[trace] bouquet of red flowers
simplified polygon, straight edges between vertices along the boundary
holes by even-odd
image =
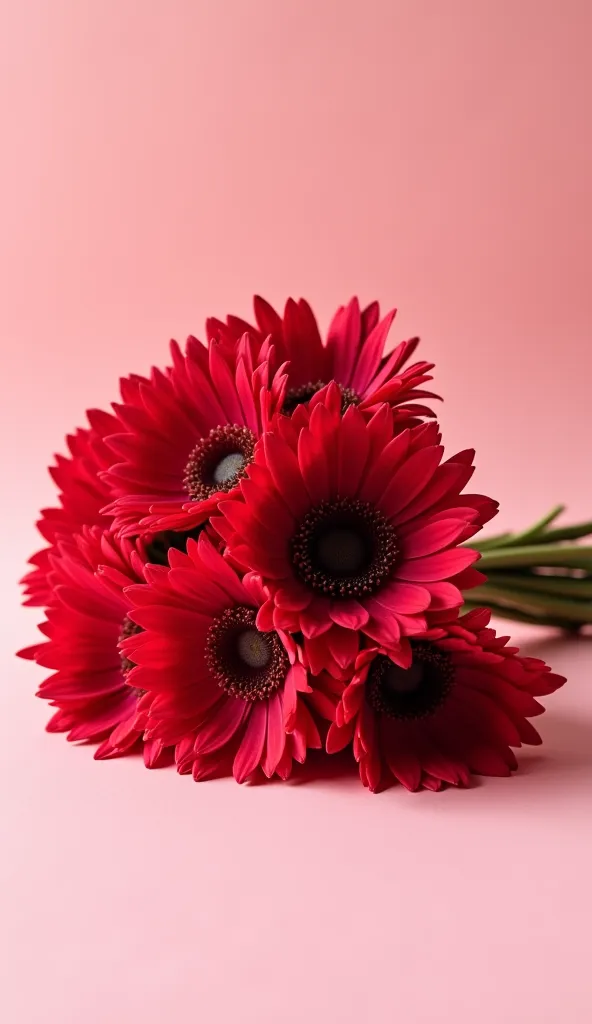
[[[490,611],[477,601],[535,620],[584,579],[543,573],[546,520],[525,537],[471,541],[498,510],[492,498],[465,491],[474,470],[472,449],[445,458],[428,384],[434,364],[411,360],[419,341],[415,338],[384,354],[394,312],[381,319],[377,302],[362,310],[356,298],[337,311],[324,340],[308,303],[288,300],[282,318],[265,300],[255,298],[256,327],[233,316],[207,322],[207,345],[190,336],[184,351],[173,341],[169,367],[121,379],[121,399],[110,412],[89,410],[87,427],[68,437],[69,457],[58,456],[50,471],[60,492],[58,505],[42,512],[38,527],[47,545],[30,559],[33,567],[24,580],[29,604],[46,607],[42,642],[19,653],[52,671],[38,691],[56,709],[47,727],[75,741],[96,741],[99,760],[142,748],[148,768],[174,758],[178,771],[199,780],[230,771],[240,783],[257,771],[286,779],[310,749],[352,750],[363,784],[376,791],[394,778],[410,790],[467,784],[471,773],[507,775],[518,765],[512,748],[541,741],[529,719],[544,711],[537,699],[565,682],[538,659],[523,657],[489,627]],[[548,596],[538,615],[523,609],[532,594]],[[489,584],[475,563],[504,572],[504,579]],[[548,541],[547,554],[563,547],[567,530]]]

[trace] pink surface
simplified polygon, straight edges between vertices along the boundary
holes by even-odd
[[[9,1024],[149,1024],[192,1016],[221,1024],[238,1019],[266,1024],[327,1021],[584,1024],[592,1015],[589,957],[591,912],[592,708],[588,641],[566,643],[533,633],[528,646],[571,677],[540,724],[546,746],[522,756],[522,773],[512,780],[488,780],[470,791],[411,796],[399,789],[372,798],[339,761],[313,783],[241,787],[229,781],[197,785],[169,770],[148,774],[137,759],[104,764],[42,731],[48,712],[32,695],[41,674],[12,657],[12,649],[34,640],[36,614],[19,610],[15,581],[36,541],[31,522],[53,493],[43,466],[87,405],[107,404],[119,373],[164,361],[167,337],[201,331],[206,314],[246,313],[255,289],[279,303],[288,292],[308,296],[323,319],[353,291],[401,306],[395,338],[420,331],[448,402],[441,418],[449,451],[474,443],[478,452],[478,485],[502,500],[501,525],[522,525],[561,498],[576,516],[592,511],[589,463],[591,353],[592,143],[589,129],[591,7],[585,0],[394,2],[135,0],[31,0],[0,5],[0,92],[3,156],[0,165],[3,489],[2,690],[2,888],[0,1015]]]

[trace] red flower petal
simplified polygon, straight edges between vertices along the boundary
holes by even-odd
[[[275,693],[268,703],[267,734],[266,751],[262,766],[265,775],[269,778],[273,775],[283,755],[286,741],[286,736],[284,725],[281,699],[279,695]]]
[[[398,514],[424,489],[431,479],[440,462],[443,450],[439,445],[422,449],[409,457],[400,467],[387,487],[381,500],[381,506],[396,524]]]
[[[230,742],[235,734],[239,731],[249,712],[248,702],[232,697],[221,698],[211,709],[206,723],[200,727],[195,738],[194,747],[196,754],[201,757],[212,753]]]
[[[354,729],[354,723],[347,724],[340,728],[334,722],[330,727],[327,735],[326,744],[327,753],[332,754],[344,749],[352,740]]]
[[[242,783],[249,777],[261,761],[265,742],[267,726],[267,702],[261,701],[253,705],[249,715],[246,730],[233,763],[233,775],[237,782]]]
[[[404,558],[417,558],[439,552],[443,549],[466,538],[467,523],[463,520],[452,519],[443,519],[429,526],[422,527],[406,536],[404,544]]]
[[[397,567],[397,577],[405,581],[416,582],[427,582],[444,580],[461,572],[475,561],[477,553],[469,549],[456,548],[425,557],[406,561]]]
[[[358,602],[354,600],[349,600],[345,601],[331,601],[330,614],[332,620],[338,625],[347,629],[358,630],[363,628],[369,620],[369,611]]]
[[[305,489],[296,456],[278,436],[273,434],[265,434],[264,439],[264,449],[270,473],[275,485],[288,505],[293,514],[298,517],[304,515],[309,505],[309,499]]]

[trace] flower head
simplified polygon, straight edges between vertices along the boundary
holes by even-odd
[[[443,784],[468,785],[471,773],[506,777],[518,766],[512,747],[542,742],[528,719],[545,711],[534,697],[549,694],[566,681],[537,659],[520,657],[517,648],[507,647],[508,637],[499,637],[488,627],[490,612],[486,609],[477,609],[459,618],[451,618],[390,650],[376,645],[365,648],[357,657],[353,677],[344,690],[327,737],[327,750],[332,753],[352,743],[363,783],[374,792],[393,778],[410,790],[425,789],[439,790]]]
[[[471,566],[479,554],[462,546],[496,511],[497,504],[481,496],[460,493],[472,474],[472,452],[463,452],[444,463],[436,424],[425,424],[394,433],[393,411],[384,403],[368,421],[354,405],[341,414],[340,390],[333,383],[288,419],[280,416],[274,432],[265,434],[256,458],[233,497],[219,503],[220,514],[211,521],[226,542],[230,558],[261,575],[270,595],[258,614],[259,628],[302,632],[305,638],[313,641],[332,631],[322,643],[339,661],[352,656],[341,650],[345,634],[334,629],[362,631],[380,645],[397,643],[401,636],[422,632],[426,627],[426,613],[458,607],[462,602],[461,589],[483,579]]]
[[[47,605],[52,595],[48,577],[50,572],[50,554],[59,540],[66,540],[86,526],[101,525],[106,528],[110,521],[101,511],[109,497],[109,488],[100,474],[111,464],[112,455],[103,438],[118,428],[115,417],[101,410],[91,409],[86,413],[91,428],[80,428],[66,438],[69,456],[55,455],[55,465],[49,468],[50,475],[59,489],[59,503],[57,507],[43,509],[37,527],[49,546],[34,554],[29,561],[33,567],[20,582],[24,585],[27,605]]]
[[[99,759],[123,754],[141,743],[146,719],[140,708],[141,692],[128,682],[132,664],[119,647],[123,640],[139,630],[128,616],[129,604],[124,592],[126,587],[143,579],[145,552],[141,543],[118,539],[96,527],[82,529],[82,534],[67,541],[62,539],[49,557],[52,595],[46,620],[40,628],[47,640],[19,653],[54,672],[41,684],[38,694],[57,708],[47,727],[50,732],[67,732],[70,741],[101,741],[94,756]],[[143,743],[145,763],[150,767],[156,766],[162,758],[164,746],[158,739]]]
[[[285,380],[281,369],[272,376],[267,352],[254,360],[252,346],[246,337],[237,347],[235,362],[231,370],[216,343],[211,343],[207,349],[194,339],[189,339],[185,356],[175,342],[171,343],[173,366],[166,374],[154,368],[149,379],[134,386],[125,381],[122,390],[123,402],[114,406],[120,430],[108,437],[107,442],[120,461],[109,468],[104,476],[115,499],[105,511],[115,517],[114,528],[130,535],[170,530],[187,531],[207,520],[220,495],[232,490],[253,458],[257,441],[283,400]]]
[[[143,630],[123,643],[124,653],[137,665],[130,674],[130,683],[147,693],[141,704],[148,714],[147,736],[175,746],[179,772],[191,772],[196,781],[231,768],[236,781],[243,782],[260,766],[266,775],[288,776],[294,759],[304,761],[307,748],[322,746],[316,713],[332,717],[335,700],[331,695],[331,682],[313,691],[298,643],[279,629],[259,630],[256,622],[258,609],[266,596],[260,580],[251,574],[242,579],[203,534],[197,542],[189,541],[186,554],[169,550],[170,567],[146,567],[146,585],[132,587],[127,594],[136,604],[129,618]]]
[[[418,417],[433,416],[431,409],[417,403],[418,399],[433,399],[437,396],[420,388],[432,377],[428,375],[434,364],[421,361],[403,369],[419,343],[418,338],[402,342],[387,356],[383,351],[396,310],[392,310],[381,320],[377,301],[361,311],[358,299],[354,297],[347,305],[338,309],[330,324],[326,341],[322,340],[313,311],[305,300],[288,299],[282,318],[263,298],[255,296],[254,305],[257,328],[236,317],[228,316],[226,323],[213,318],[207,321],[208,336],[219,340],[230,362],[234,361],[237,342],[245,332],[260,345],[269,338],[274,346],[276,358],[281,362],[287,362],[288,388],[282,410],[290,415],[296,406],[306,402],[333,379],[341,389],[343,410],[353,403],[369,411],[382,401],[388,401],[395,411],[396,422],[410,425],[419,422]]]

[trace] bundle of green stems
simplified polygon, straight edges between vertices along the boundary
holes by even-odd
[[[518,533],[509,532],[481,540],[473,539],[466,545],[479,550],[481,558],[476,566],[488,577],[486,582],[468,592],[464,611],[479,605],[488,605],[494,615],[532,624],[553,626],[575,631],[592,621],[592,546],[583,541],[592,535],[592,522],[561,526],[554,525],[556,520],[564,510],[564,506],[558,506],[532,526]]]

